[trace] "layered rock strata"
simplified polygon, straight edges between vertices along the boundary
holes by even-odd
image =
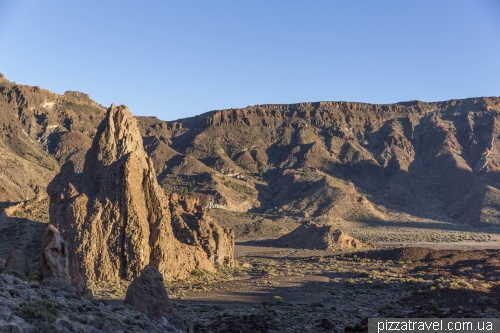
[[[91,148],[86,155],[82,173],[76,173],[71,160],[63,165],[60,172],[49,185],[47,190],[50,196],[50,223],[58,228],[69,244],[71,276],[82,274],[91,280],[134,279],[141,271],[147,264],[156,267],[166,280],[184,278],[197,268],[213,271],[216,265],[230,264],[233,260],[234,241],[232,232],[222,228],[200,209],[196,210],[195,201],[176,197],[167,198],[157,182],[152,160],[146,155],[136,121],[126,107],[112,105],[108,110],[105,118],[99,127]]]

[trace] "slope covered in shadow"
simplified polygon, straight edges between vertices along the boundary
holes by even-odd
[[[500,223],[499,134],[500,97],[488,97],[429,103],[414,101],[384,105],[344,102],[325,102],[282,105],[258,105],[245,108],[206,112],[198,116],[166,122],[153,117],[137,117],[146,153],[153,158],[159,183],[167,192],[196,197],[206,206],[242,212],[275,213],[307,217],[313,217],[327,214],[349,220],[363,221],[390,220],[393,211],[410,216],[476,224],[496,224]],[[104,108],[82,93],[70,92],[60,95],[35,87],[13,84],[1,76],[0,81],[0,164],[1,168],[0,200],[7,201],[27,200],[33,197],[35,186],[45,188],[64,162],[71,160],[79,169],[98,124],[104,116]]]

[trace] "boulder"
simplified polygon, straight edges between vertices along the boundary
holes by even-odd
[[[87,289],[86,280],[79,275],[70,279],[69,268],[69,259],[68,244],[61,236],[58,230],[53,225],[48,225],[42,241],[42,250],[40,268],[42,279],[41,284],[48,287],[80,296],[92,297],[91,291]]]
[[[125,106],[112,105],[108,110],[105,118],[99,126],[91,148],[86,155],[82,173],[76,173],[71,160],[63,165],[60,172],[49,185],[47,191],[50,197],[50,223],[58,228],[69,246],[69,267],[71,276],[82,274],[90,280],[105,280],[132,279],[138,276],[143,268],[148,265],[156,267],[166,280],[171,280],[188,277],[191,271],[198,268],[214,271],[216,265],[231,264],[233,260],[234,236],[230,231],[222,228],[202,211],[196,211],[196,201],[175,196],[168,198],[158,184],[153,163],[144,150],[140,133],[135,119]]]
[[[17,272],[25,276],[29,274],[30,269],[29,268],[28,262],[23,251],[20,249],[14,249],[10,254],[5,264],[5,267]]]
[[[134,279],[127,290],[124,302],[124,304],[132,306],[133,309],[147,315],[153,316],[163,322],[165,326],[171,325],[182,331],[191,331],[191,324],[182,319],[172,308],[167,292],[164,285],[164,281],[163,277],[155,267],[147,265],[142,271],[140,276]]]
[[[52,225],[48,225],[42,241],[42,249],[40,269],[43,280],[54,279],[69,282],[70,278],[68,267],[68,244],[61,236],[58,230]]]

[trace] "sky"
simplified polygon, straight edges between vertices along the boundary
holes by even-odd
[[[279,0],[206,1],[134,0],[81,1],[77,0],[0,0],[0,70],[10,81],[41,87],[60,94],[68,90],[84,92],[101,105],[126,104],[134,115],[154,116],[167,121],[192,116],[213,110],[245,107],[249,105],[331,101],[350,101],[382,104],[413,100],[432,101],[485,96],[500,96],[500,0],[421,0],[417,1],[387,0],[317,0],[313,1]]]

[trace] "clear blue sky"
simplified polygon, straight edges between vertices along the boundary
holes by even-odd
[[[332,100],[385,103],[413,100],[433,101],[481,96],[500,96],[500,0],[434,0],[394,1],[318,0],[207,1],[47,0],[0,0],[0,70],[9,80],[28,85],[37,85],[58,93],[75,90],[87,93],[97,102],[106,106],[112,103],[128,105],[135,115],[153,115],[166,121],[191,116],[212,110],[259,104],[309,102]]]

